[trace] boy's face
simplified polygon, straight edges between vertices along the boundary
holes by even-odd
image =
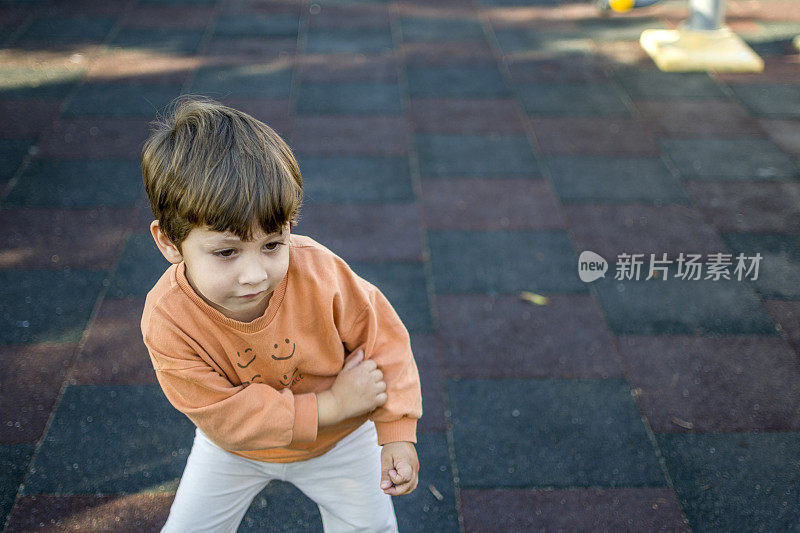
[[[182,259],[185,263],[187,279],[195,291],[210,305],[228,317],[239,321],[248,322],[260,317],[267,308],[271,294],[287,273],[289,260],[288,240],[290,232],[287,224],[282,232],[267,235],[259,228],[253,232],[253,240],[243,241],[230,232],[218,232],[203,228],[193,228],[182,243],[180,252],[175,248],[165,252],[156,233],[161,231],[156,227],[153,231],[157,243],[169,261],[175,263]]]

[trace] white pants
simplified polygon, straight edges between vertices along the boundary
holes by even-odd
[[[273,463],[251,460],[234,455],[213,444],[201,430],[197,429],[195,439],[168,518],[161,533],[212,532],[235,532],[255,496],[273,479],[291,482],[319,506],[325,532],[397,532],[397,524],[391,499],[379,487],[381,474],[380,453],[374,424],[368,421],[322,456],[293,463]]]

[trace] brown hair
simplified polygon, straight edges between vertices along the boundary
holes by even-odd
[[[266,234],[280,232],[287,222],[292,225],[296,224],[302,199],[302,179],[297,162],[288,146],[272,128],[248,115],[207,98],[184,96],[174,102],[168,115],[151,124],[151,133],[142,150],[142,169],[145,188],[153,213],[162,231],[178,248],[193,227],[206,226],[215,231],[230,231],[243,240],[250,240],[254,224],[258,224]]]

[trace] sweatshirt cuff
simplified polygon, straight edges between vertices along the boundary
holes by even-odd
[[[375,425],[378,439],[378,444],[383,445],[388,443],[405,441],[415,443],[417,442],[416,433],[417,419],[404,417],[398,420],[390,422],[379,422],[375,421]]]
[[[292,443],[301,442],[313,442],[317,439],[318,423],[317,400],[316,394],[313,393],[294,395],[294,422],[292,430]]]

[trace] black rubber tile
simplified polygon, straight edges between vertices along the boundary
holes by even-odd
[[[450,462],[447,438],[444,433],[419,434],[416,447],[421,466],[418,488],[409,495],[393,498],[394,505],[400,531],[425,533],[434,531],[443,533],[460,531],[456,504],[456,493],[453,481],[453,474]]]
[[[110,207],[133,207],[142,196],[143,190],[140,162],[133,159],[87,159],[67,160],[33,159],[23,172],[19,180],[3,202],[7,206],[30,206],[72,208],[105,206]]]
[[[413,97],[507,97],[511,95],[511,89],[505,81],[499,69],[495,66],[440,66],[434,67],[409,65],[406,69],[409,94]]]
[[[800,297],[800,285],[798,281],[800,277],[800,238],[797,234],[765,233],[730,233],[722,235],[733,254],[733,263],[737,263],[737,258],[741,253],[746,257],[754,257],[758,254],[762,255],[756,280],[754,271],[745,278],[752,280],[759,292],[766,298],[783,298],[788,299]],[[749,267],[751,261],[747,260],[745,264]]]
[[[168,492],[176,489],[193,441],[194,427],[187,417],[173,408],[164,396],[158,385],[67,386],[59,403],[24,488],[24,495],[47,494],[72,495],[102,493]]]
[[[800,452],[800,432],[776,433],[676,434],[657,434],[656,436],[682,507],[694,531],[787,531],[796,530],[800,521],[800,495],[796,489],[800,484],[800,470],[797,463]]]
[[[520,98],[522,105],[526,112],[532,115],[547,116],[630,116],[631,112],[621,94],[613,84],[561,83],[559,84],[527,84],[518,86],[516,90]]]
[[[151,118],[159,114],[163,114],[167,105],[181,94],[181,85],[146,84],[94,83],[86,83],[80,87],[70,99],[62,114],[63,117],[73,118],[90,116],[97,117],[134,117]]]
[[[468,176],[481,177],[518,175],[539,175],[540,170],[532,148],[527,138],[520,135],[416,135],[414,138],[418,153],[421,174],[423,178]]]
[[[301,154],[297,156],[303,177],[304,192],[304,203],[308,205],[319,203],[339,203],[350,204],[412,201],[414,197],[408,158],[398,157],[340,156],[318,156]]]
[[[360,31],[331,29],[315,29],[308,32],[304,53],[310,54],[328,54],[332,53],[353,54],[378,54],[390,52],[394,46],[391,33],[387,31],[364,30]]]
[[[172,54],[189,55],[197,53],[205,31],[201,28],[195,29],[155,28],[128,28],[121,29],[110,42],[108,46],[113,49],[140,50],[165,54]]]
[[[689,528],[684,522],[680,506],[673,491],[667,488],[569,488],[561,489],[472,489],[461,491],[462,510],[466,532],[502,531],[506,532],[529,531],[630,531],[634,530],[687,532]]]
[[[623,379],[585,380],[543,380],[470,380],[448,381],[447,388],[452,416],[453,438],[461,488],[518,487],[659,487],[667,485],[627,382]]]
[[[556,194],[565,203],[681,203],[688,202],[688,198],[679,182],[659,158],[562,156],[547,158],[547,166],[550,170]]]
[[[263,14],[249,13],[245,14],[223,14],[218,17],[213,32],[214,36],[229,38],[296,38],[299,30],[299,19],[297,15],[291,14]]]
[[[464,41],[485,39],[481,22],[477,19],[433,17],[416,17],[410,16],[399,19],[404,42],[451,41]]]
[[[212,67],[203,67],[198,70],[192,83],[190,92],[204,94],[215,98],[234,97],[290,97],[293,70],[289,68],[277,68],[271,64],[247,64]]]
[[[730,86],[737,98],[757,116],[776,118],[800,118],[800,87],[788,85],[740,84],[731,84]]]
[[[0,139],[0,183],[4,183],[11,179],[16,173],[28,152],[31,146],[35,144],[35,140],[31,139]]]
[[[646,335],[776,335],[776,327],[756,293],[746,281],[705,279],[676,278],[676,264],[669,270],[667,279],[653,278],[647,281],[649,257],[642,266],[639,279],[614,280],[616,266],[611,262],[605,278],[593,283],[602,308],[611,329],[615,334]],[[701,278],[705,278],[709,270],[704,265],[700,274]]]
[[[303,82],[300,86],[297,96],[296,111],[300,114],[356,114],[360,113],[371,114],[400,114],[403,110],[403,106],[399,86],[395,83],[324,82]]]
[[[578,293],[586,291],[586,287],[577,276],[577,258],[567,233],[559,231],[508,231],[486,232],[440,231],[429,233],[429,243],[435,291],[440,294],[493,293],[516,293],[521,291]]]
[[[76,15],[67,17],[39,17],[33,20],[16,40],[17,43],[37,42],[56,43],[62,44],[95,43],[103,42],[110,31],[116,23],[116,19],[112,17],[94,17],[83,15]]]
[[[423,416],[418,422],[417,429],[418,433],[445,432],[447,428],[445,417],[443,383],[439,367],[439,361],[437,356],[436,341],[434,335],[414,334],[411,341],[414,357],[420,377],[423,401]]]
[[[426,280],[423,263],[409,262],[396,262],[374,263],[359,262],[350,264],[351,268],[359,275],[379,288],[388,299],[410,333],[415,334],[431,333],[433,329],[433,323],[428,298]]]
[[[0,523],[5,523],[6,519],[11,511],[14,504],[15,497],[27,471],[29,463],[33,455],[35,447],[35,443],[24,443],[26,444],[0,445]]]
[[[616,77],[634,101],[646,100],[652,101],[659,100],[714,99],[726,99],[725,95],[714,79],[708,73],[685,73],[665,72],[655,69],[647,70],[639,68],[622,68],[615,71]]]
[[[495,31],[497,39],[504,54],[511,57],[518,56],[530,57],[535,56],[554,58],[559,57],[578,56],[591,54],[593,49],[591,40],[585,32],[574,30],[558,30],[544,31],[538,29],[500,29]]]
[[[677,168],[682,177],[703,180],[756,180],[797,179],[800,175],[797,165],[772,142],[766,139],[664,139],[659,141],[660,147]]]
[[[148,293],[170,265],[157,248],[150,233],[131,233],[128,238],[109,286],[107,298],[143,297]]]
[[[276,480],[269,483],[254,499],[244,516],[237,531],[244,532],[251,532],[272,531],[281,532],[318,531],[322,530],[322,521],[317,505],[302,492],[290,483]]]
[[[77,343],[81,338],[107,274],[101,271],[66,270],[60,271],[36,270],[0,270],[0,298],[4,303],[0,311],[0,343],[9,344],[42,342]]]

